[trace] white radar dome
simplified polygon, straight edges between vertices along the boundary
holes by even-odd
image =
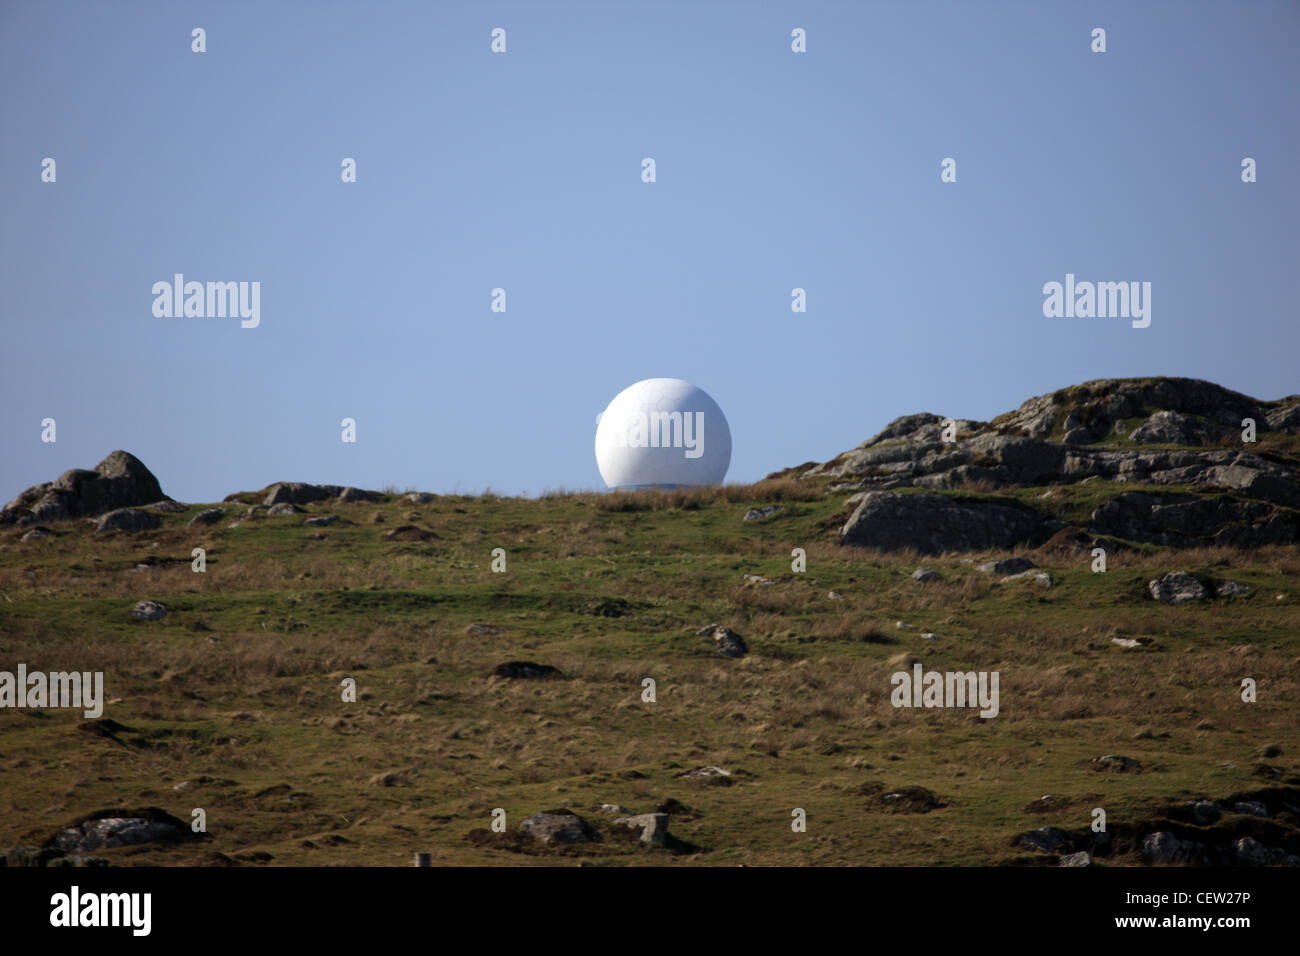
[[[730,465],[731,439],[728,423],[716,402],[700,388],[675,378],[652,378],[635,383],[616,395],[599,418],[595,441],[596,460],[603,479],[610,488],[713,485],[721,483]]]

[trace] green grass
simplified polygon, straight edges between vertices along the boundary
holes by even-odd
[[[556,493],[537,500],[449,495],[422,506],[392,496],[381,504],[311,505],[307,511],[346,519],[323,529],[302,524],[303,515],[187,529],[197,506],[151,534],[93,537],[87,525],[60,524],[57,539],[23,544],[13,529],[0,536],[0,668],[103,670],[109,718],[129,727],[114,740],[79,731],[80,713],[0,711],[0,847],[41,842],[61,824],[102,807],[156,805],[187,821],[194,806],[207,810],[210,840],[177,846],[145,845],[102,852],[117,864],[408,865],[414,851],[431,851],[436,863],[605,865],[976,864],[1019,862],[1033,855],[1009,844],[1015,833],[1047,824],[1082,833],[1100,805],[1118,834],[1134,834],[1181,801],[1296,783],[1295,708],[1300,640],[1300,547],[1112,554],[1107,574],[1090,572],[1091,556],[1030,552],[1056,584],[995,583],[962,561],[999,555],[887,556],[838,546],[844,501],[777,482],[705,493],[602,495]],[[889,676],[906,653],[937,670],[997,670],[1001,676],[1001,716],[982,722],[969,711],[893,709]],[[532,812],[569,805],[599,828],[604,840],[584,849],[539,852],[510,834],[472,837],[501,806],[513,827]],[[593,803],[618,803],[640,813],[671,797],[692,811],[672,818],[671,832],[697,852],[656,851],[617,839]],[[1250,585],[1249,597],[1169,608],[1146,596],[1146,581],[1174,568]],[[1077,520],[1122,488],[1096,484],[1011,491],[1008,495]],[[929,788],[947,805],[923,814],[884,812],[878,794],[904,785]],[[743,634],[751,654],[738,662],[717,657],[697,629],[716,621]],[[561,680],[503,682],[486,676],[494,665],[518,658],[559,667]],[[1141,774],[1099,774],[1088,762],[1103,753],[1125,753],[1144,764]],[[697,785],[676,774],[709,763],[734,771],[732,786]],[[162,622],[133,622],[128,609],[146,597],[171,609]],[[383,533],[409,523],[436,534],[425,542],[392,542]],[[763,523],[742,523],[745,509],[779,500],[785,510]],[[1259,703],[1243,705],[1236,690],[1245,675],[1259,680]],[[939,570],[945,580],[922,586],[908,576],[921,563]],[[192,573],[188,558],[193,547],[207,547],[208,573]],[[1025,808],[1045,792],[1061,800],[1045,815]],[[1120,650],[1114,636],[1151,638],[1143,650]],[[807,810],[808,833],[791,833],[791,809]],[[507,550],[507,573],[489,571],[495,547]],[[358,701],[341,701],[342,678],[357,679]],[[794,547],[807,549],[807,572],[790,571]],[[643,678],[657,681],[657,703],[641,702]],[[1284,772],[1279,782],[1255,774],[1262,761]],[[747,571],[773,579],[774,586],[745,585]],[[1137,861],[1118,837],[1116,863]],[[133,569],[152,555],[181,561]],[[395,786],[370,780],[399,770]]]

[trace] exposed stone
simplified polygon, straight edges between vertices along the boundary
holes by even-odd
[[[412,492],[405,495],[406,499],[411,502],[417,504],[425,504],[430,503],[436,500],[436,496],[425,493]]]
[[[97,812],[62,829],[47,841],[46,847],[64,853],[77,853],[157,841],[178,842],[195,838],[187,824],[158,808],[146,808],[142,810],[107,810]]]
[[[181,502],[169,499],[165,499],[148,504],[148,507],[156,511],[167,514],[177,514],[182,513],[188,510],[189,506]]]
[[[134,619],[142,621],[153,621],[162,619],[167,614],[167,609],[159,603],[147,600],[141,600],[134,605],[131,611],[131,615]]]
[[[922,567],[914,571],[911,576],[915,580],[922,582],[926,582],[936,580],[942,580],[941,575],[937,572],[929,568]]]
[[[1215,590],[1216,596],[1220,598],[1228,598],[1238,596],[1243,596],[1250,593],[1250,588],[1233,581],[1225,581],[1216,585]]]
[[[1065,833],[1056,827],[1042,827],[1019,834],[1015,842],[1020,846],[1045,852],[1054,852],[1068,841]]]
[[[425,541],[438,536],[434,533],[414,525],[407,524],[392,529],[385,533],[384,537],[391,540],[408,541]]]
[[[315,516],[305,519],[304,524],[316,526],[326,526],[335,523],[338,519],[338,515],[326,515],[324,516]]]
[[[1170,604],[1177,604],[1204,599],[1209,596],[1206,588],[1193,576],[1185,572],[1178,571],[1168,573],[1159,579],[1150,581],[1147,587],[1152,598]]]
[[[710,636],[713,641],[715,651],[720,655],[729,658],[741,658],[747,654],[748,648],[743,638],[737,633],[726,627],[712,625],[703,630],[702,636]]]
[[[669,814],[665,813],[648,813],[632,816],[621,817],[613,821],[614,826],[624,826],[639,832],[640,842],[660,846],[665,844],[668,833]]]
[[[265,512],[267,516],[279,516],[292,515],[304,513],[303,509],[290,502],[281,502],[270,505]]]
[[[0,513],[0,526],[11,524],[27,525],[81,517],[94,517],[117,509],[145,506],[169,499],[163,493],[157,480],[139,460],[125,451],[118,450],[111,453],[92,470],[74,469],[65,472],[54,481],[30,487],[8,504]]]
[[[1233,845],[1233,860],[1240,865],[1255,866],[1300,866],[1300,858],[1278,847],[1265,846],[1250,836],[1244,836],[1235,841]]]
[[[989,573],[1002,576],[1014,575],[1035,568],[1036,564],[1030,559],[1023,557],[1012,557],[991,562],[987,562],[976,566],[976,570],[983,573]]]
[[[1260,817],[1268,817],[1270,814],[1265,804],[1258,801],[1239,801],[1233,804],[1232,808],[1234,812],[1242,814]]]
[[[747,584],[764,585],[773,585],[775,582],[761,575],[750,573],[746,573],[742,576]]]
[[[894,550],[911,547],[924,554],[1006,548],[1026,543],[1036,544],[1046,540],[1058,525],[1028,507],[1012,501],[949,497],[927,494],[903,494],[896,492],[874,492],[867,496],[844,525],[841,534],[841,543],[883,550]]]
[[[523,820],[520,825],[520,830],[547,846],[578,844],[589,842],[592,837],[592,831],[584,819],[567,809],[559,809],[536,814]]]
[[[781,511],[783,507],[775,505],[754,509],[749,509],[744,515],[742,520],[746,522],[759,521],[763,520]]]
[[[717,766],[710,765],[699,767],[679,773],[675,776],[681,778],[699,780],[718,780],[729,779],[733,776],[730,771]]]
[[[1032,571],[1026,571],[1008,576],[1003,579],[1004,582],[1023,580],[1031,581],[1043,587],[1051,587],[1053,583],[1051,576],[1047,572],[1036,570]]]
[[[382,501],[384,496],[380,493],[372,491],[358,489],[353,487],[346,487],[338,494],[338,501],[344,503],[359,503],[364,502],[373,503]]]
[[[1085,851],[1080,851],[1062,856],[1058,862],[1058,867],[1084,867],[1093,866],[1090,854]]]
[[[1170,831],[1158,831],[1147,835],[1141,840],[1140,853],[1148,863],[1163,863],[1186,862],[1195,856],[1198,845],[1188,841],[1183,841]]]
[[[28,542],[40,540],[53,537],[54,535],[50,529],[42,526],[37,526],[26,532],[19,538],[23,542]]]
[[[124,531],[130,533],[157,529],[161,524],[160,519],[155,515],[148,512],[133,508],[121,508],[109,512],[101,516],[96,523],[96,534],[101,534],[116,530]]]
[[[224,515],[223,509],[217,508],[212,508],[201,511],[192,518],[188,524],[190,527],[211,525],[221,520]]]

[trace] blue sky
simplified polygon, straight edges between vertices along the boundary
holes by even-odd
[[[1300,391],[1300,338],[1294,304],[1300,188],[1291,166],[1300,152],[1300,4],[1294,2],[940,3],[70,3],[0,2],[0,333],[0,500],[122,447],[140,456],[174,498],[204,502],[280,480],[510,494],[602,486],[592,450],[596,416],[619,390],[643,377],[681,377],[707,390],[728,414],[734,444],[729,480],[745,481],[856,445],[898,415],[924,411],[986,419],[1034,395],[1091,378],[1165,374],[1206,378],[1266,400]],[[189,280],[261,282],[261,326],[242,330],[237,319],[155,318],[151,286],[180,272]],[[1152,323],[1043,317],[1043,283],[1077,279],[1152,282]],[[1258,183],[1240,181],[1241,158],[1257,160]],[[792,28],[807,30],[807,54],[790,52]],[[492,28],[507,29],[507,53],[490,52]],[[1107,53],[1090,52],[1092,28],[1107,29]],[[357,183],[340,182],[342,158],[357,159]],[[942,158],[957,160],[957,183],[940,183]],[[807,289],[808,312],[791,313],[792,288]],[[42,158],[57,160],[57,183],[40,182]],[[357,443],[340,441],[342,418],[357,420]],[[207,53],[191,53],[192,28],[206,29]],[[640,181],[645,156],[657,160],[657,183]],[[489,310],[494,287],[506,288],[507,312]],[[45,417],[57,420],[57,443],[40,442]]]

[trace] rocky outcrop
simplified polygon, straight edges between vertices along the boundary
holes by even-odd
[[[929,413],[899,417],[873,438],[825,463],[811,463],[769,476],[823,482],[828,492],[859,491],[848,502],[857,509],[841,531],[842,542],[886,549],[913,547],[921,551],[994,549],[1039,542],[1043,529],[1061,530],[1063,514],[1051,515],[1002,498],[919,496],[915,501],[867,496],[906,488],[984,493],[1019,487],[1101,482],[1144,486],[1130,494],[1120,490],[1095,510],[1087,532],[1116,542],[1124,540],[1174,547],[1220,544],[1248,546],[1300,541],[1300,444],[1290,437],[1300,433],[1300,395],[1266,403],[1197,379],[1157,378],[1095,381],[1028,400],[1018,410],[986,422],[958,420],[953,423]],[[1244,441],[1242,421],[1254,420],[1256,443]]]
[[[842,528],[840,538],[842,543],[883,550],[895,550],[909,547],[926,554],[996,548],[1008,549],[1021,544],[1036,545],[1042,543],[1065,524],[1048,518],[1028,507],[1011,501],[948,497],[937,495],[872,492],[864,498]]]
[[[536,814],[523,820],[520,825],[520,830],[547,846],[566,845],[589,842],[592,838],[592,830],[584,819],[566,808]]]
[[[139,507],[172,500],[164,495],[156,478],[136,457],[119,449],[111,453],[92,470],[74,469],[65,472],[53,481],[28,488],[0,511],[0,526],[16,524],[20,526],[85,517],[95,517],[117,509]]]

